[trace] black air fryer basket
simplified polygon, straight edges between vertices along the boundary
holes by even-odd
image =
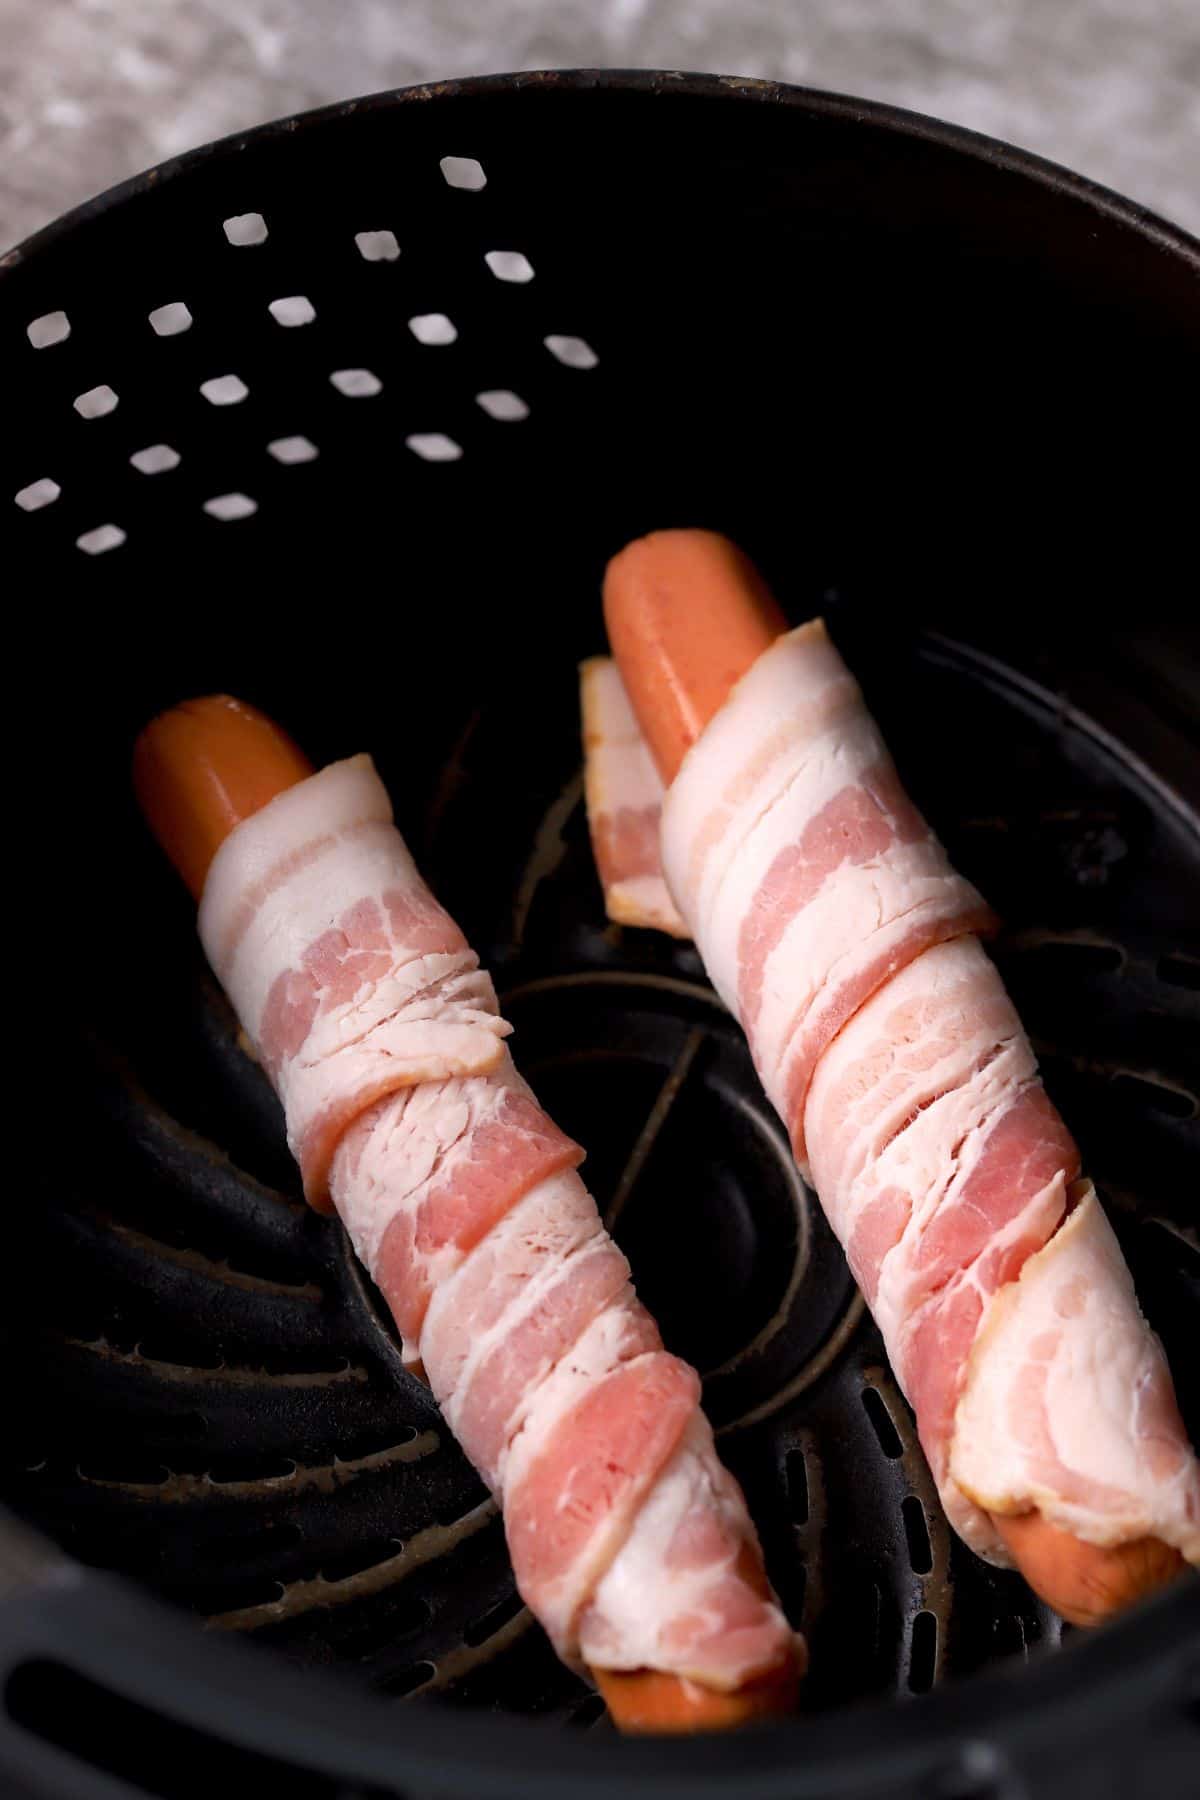
[[[0,1637],[6,1793],[192,1796],[226,1787],[318,1797],[609,1794],[827,1796],[1185,1795],[1200,1770],[1200,1604],[1191,1583],[1086,1641],[951,1537],[878,1337],[691,947],[605,925],[582,814],[575,661],[603,647],[598,585],[606,557],[644,529],[691,522],[729,531],[759,560],[795,619],[821,611],[861,677],[916,798],[1007,923],[997,953],[1169,1351],[1193,1437],[1200,1431],[1199,1062],[1200,704],[1196,683],[1195,425],[1200,410],[1200,245],[1105,191],[998,145],[881,107],[749,82],[661,75],[548,74],[415,89],[284,122],[180,159],[94,202],[8,256],[0,273],[0,530],[8,594],[12,922],[6,935],[20,1103],[9,1108],[10,1193]],[[784,1605],[809,1636],[814,1660],[799,1719],[716,1743],[620,1743],[515,1598],[498,1516],[419,1385],[402,1371],[389,1322],[336,1225],[304,1209],[274,1101],[203,964],[190,904],[137,820],[127,777],[132,736],[154,711],[188,694],[228,689],[275,713],[317,761],[371,750],[424,871],[496,974],[526,1074],[572,1136],[670,1346],[698,1363],[723,1453],[745,1485]]]

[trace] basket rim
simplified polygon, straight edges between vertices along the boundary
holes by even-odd
[[[660,1800],[695,1800],[732,1791],[769,1800],[829,1800],[833,1794],[923,1795],[940,1782],[990,1775],[998,1794],[1017,1773],[1031,1796],[1055,1793],[1066,1749],[1081,1780],[1122,1740],[1144,1759],[1180,1745],[1174,1725],[1191,1735],[1200,1646],[1200,1580],[1186,1580],[1061,1654],[1023,1660],[938,1688],[914,1703],[869,1701],[821,1716],[788,1718],[717,1737],[640,1739],[548,1729],[536,1719],[468,1713],[415,1700],[397,1713],[314,1671],[297,1669],[251,1646],[196,1628],[195,1622],[118,1576],[82,1568],[0,1508],[0,1542],[7,1550],[0,1589],[0,1666],[8,1679],[21,1664],[57,1663],[165,1718],[296,1770],[368,1783],[372,1793],[424,1783],[447,1796],[511,1800],[516,1779],[526,1800],[610,1800],[618,1781],[645,1783]]]
[[[0,277],[66,237],[71,231],[115,207],[177,179],[212,160],[240,155],[260,143],[289,136],[302,127],[448,100],[526,96],[549,92],[570,92],[661,100],[726,100],[748,105],[776,105],[807,116],[857,123],[937,145],[945,151],[1031,181],[1137,233],[1148,244],[1187,263],[1200,279],[1200,239],[1141,203],[1049,159],[1005,141],[892,103],[750,76],[711,74],[681,70],[566,68],[490,74],[393,88],[293,113],[205,143],[152,166],[76,205],[0,255]]]

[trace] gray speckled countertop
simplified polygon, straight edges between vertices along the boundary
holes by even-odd
[[[292,111],[361,93],[435,78],[522,68],[578,66],[675,67],[776,78],[891,101],[1013,141],[1110,185],[1200,234],[1200,0],[539,0],[0,0],[0,249],[93,193],[187,147]]]

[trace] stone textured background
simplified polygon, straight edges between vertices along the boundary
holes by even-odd
[[[185,0],[0,0],[0,249],[6,248],[68,207],[165,156],[279,115],[352,95],[429,79],[520,68],[593,65],[685,68],[777,78],[887,100],[961,123],[1030,148],[1118,189],[1200,234],[1200,0]]]

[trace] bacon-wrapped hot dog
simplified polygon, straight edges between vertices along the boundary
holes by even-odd
[[[283,1103],[288,1134],[313,1204],[336,1209],[396,1318],[410,1365],[423,1371],[457,1436],[502,1504],[518,1586],[565,1660],[592,1669],[620,1725],[636,1730],[697,1730],[740,1722],[790,1704],[803,1656],[771,1593],[742,1495],[717,1458],[694,1371],[666,1351],[576,1170],[583,1152],[552,1124],[514,1068],[491,984],[458,930],[416,872],[369,758],[357,757],[315,773],[268,719],[224,697],[189,703],[152,722],[138,743],[134,777],[147,818],[198,898],[204,947]]]
[[[718,990],[745,1027],[757,1067],[879,1322],[951,1519],[974,1547],[998,1562],[1015,1561],[1044,1598],[1077,1623],[1103,1617],[1200,1560],[1200,1470],[1181,1423],[1162,1349],[1139,1313],[1128,1273],[1068,1131],[1043,1090],[1031,1049],[997,973],[976,939],[990,917],[906,797],[858,687],[818,620],[789,633],[760,579],[728,541],[703,532],[662,532],[628,547],[608,568],[604,601],[612,646],[635,714],[663,777],[662,850],[667,882]]]

